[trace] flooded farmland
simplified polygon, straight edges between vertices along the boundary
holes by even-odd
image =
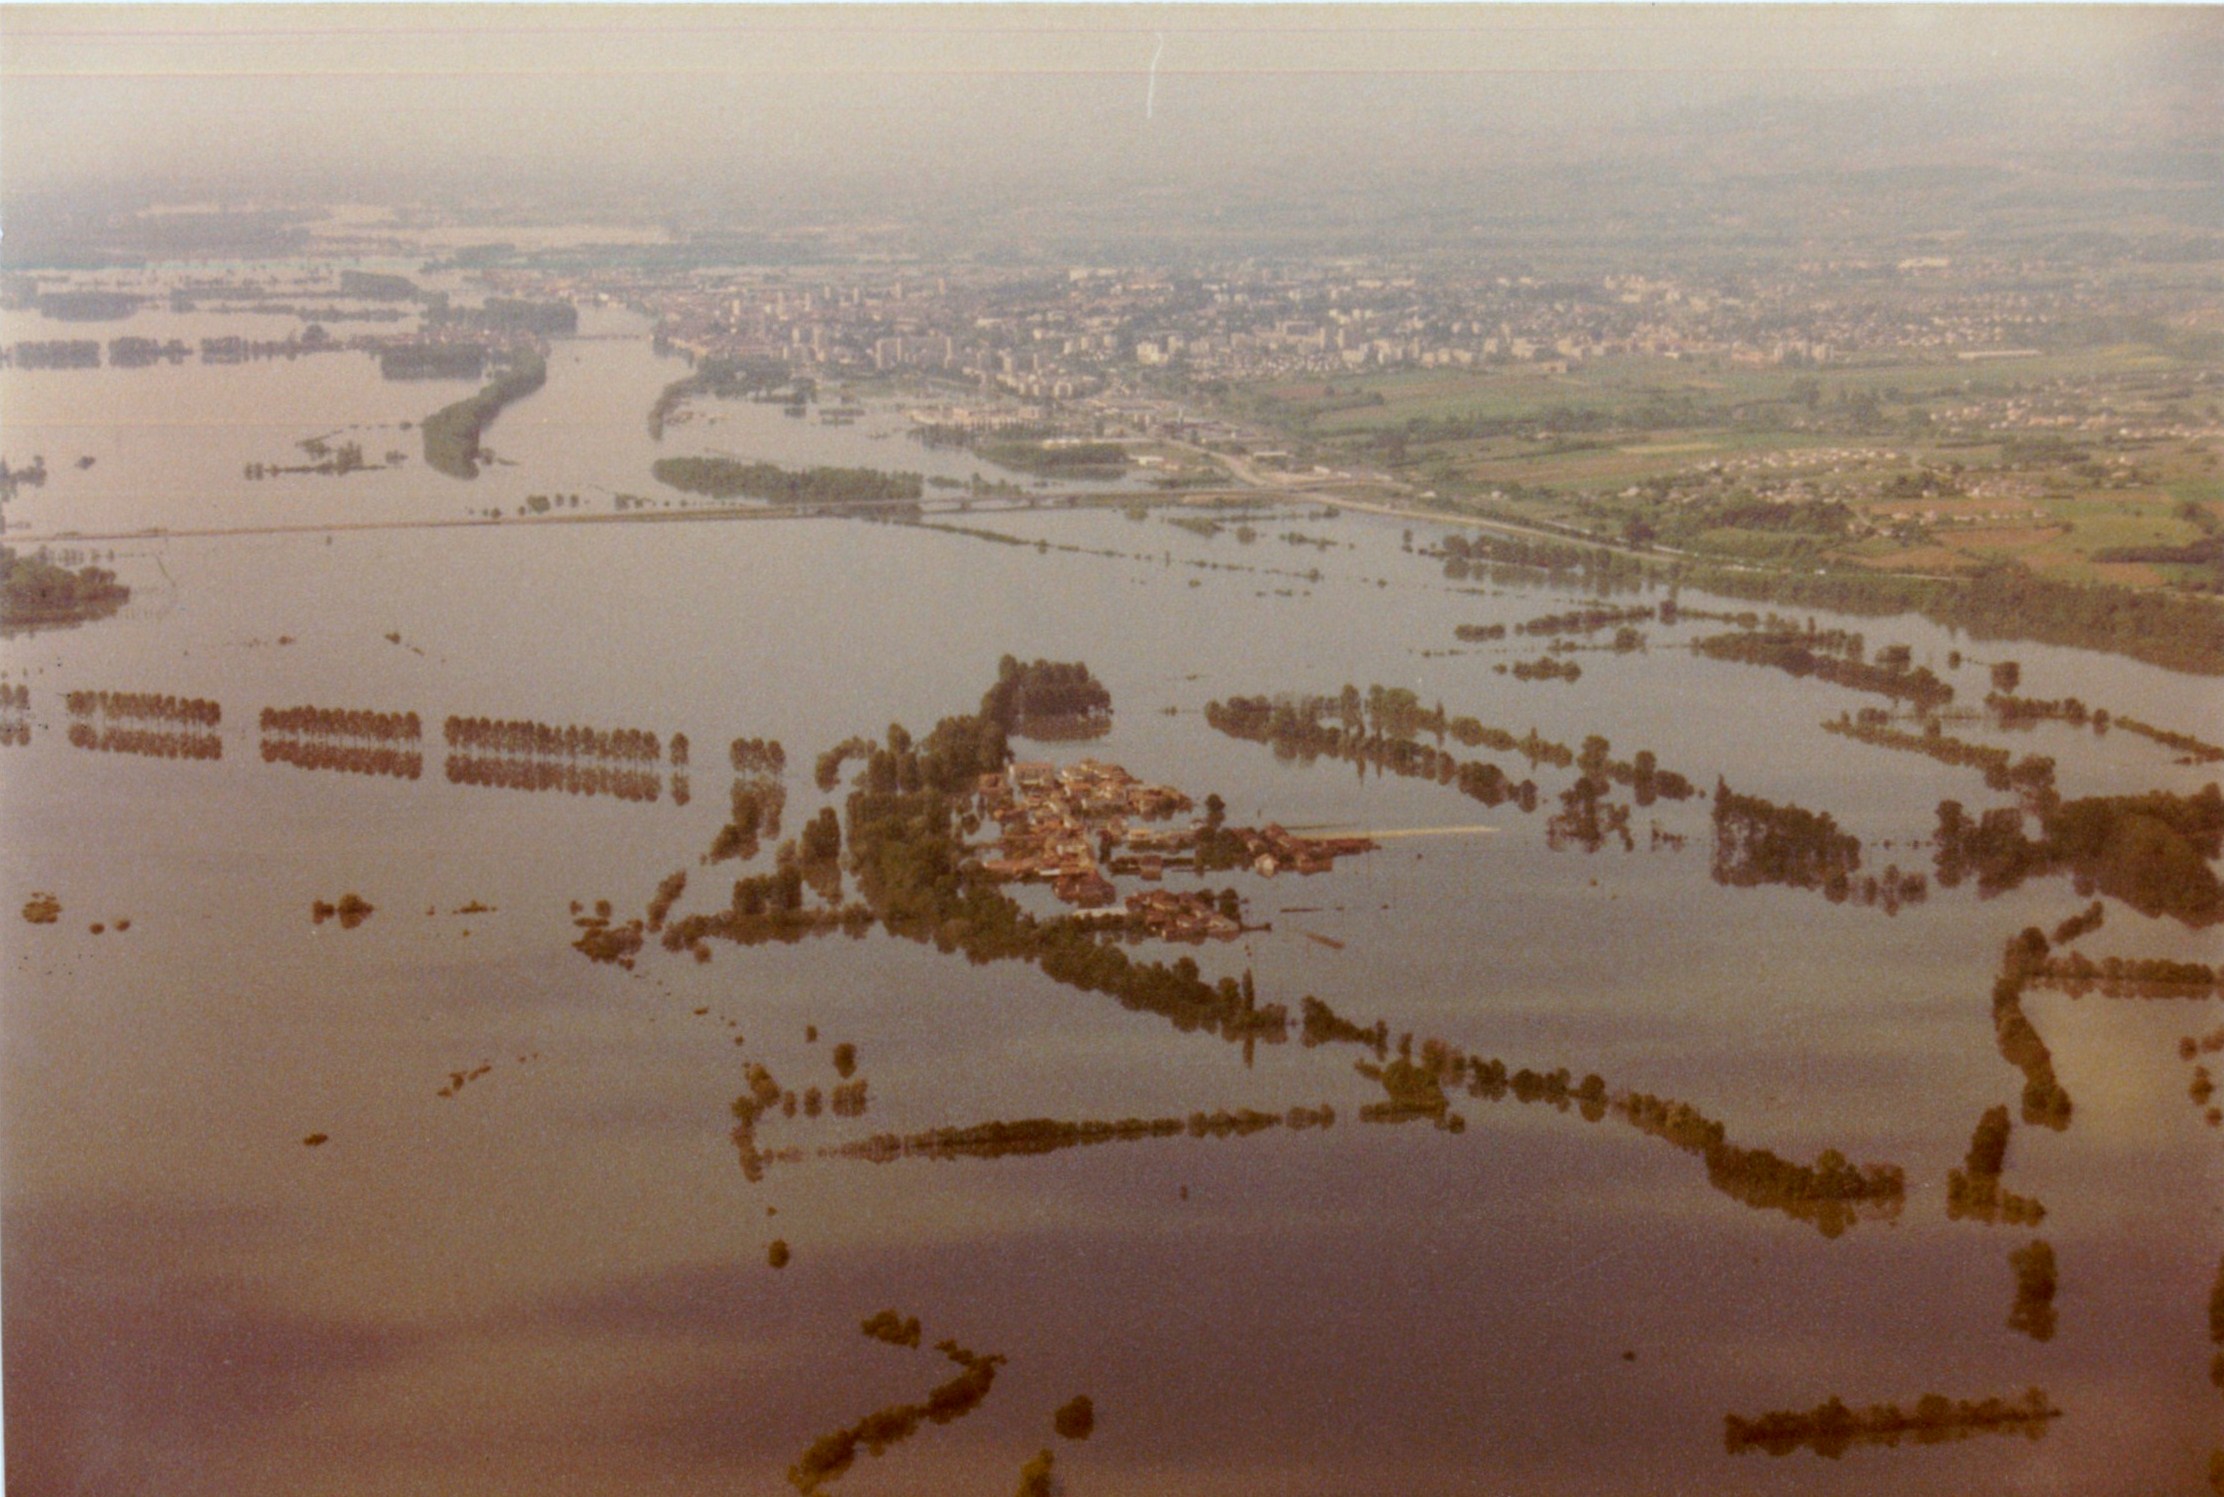
[[[1571,576],[1444,564],[1444,525],[1269,501],[1234,526],[1175,526],[1179,506],[930,509],[913,524],[840,517],[348,530],[357,521],[448,521],[541,492],[650,492],[649,463],[673,446],[797,464],[860,462],[871,434],[723,401],[655,445],[641,415],[676,370],[616,311],[553,347],[547,383],[486,434],[504,464],[463,485],[424,468],[248,482],[242,466],[332,431],[403,449],[443,393],[382,381],[360,353],[230,367],[6,371],[5,448],[55,473],[9,505],[9,528],[96,556],[133,589],[116,617],[0,644],[25,741],[0,748],[0,896],[26,911],[4,940],[6,1372],[10,1476],[28,1491],[933,1492],[1003,1488],[1044,1448],[1073,1492],[1357,1491],[2133,1492],[2187,1490],[2213,1442],[2219,1132],[2187,1088],[2218,1010],[2213,982],[2078,979],[2062,960],[2215,964],[2214,905],[2036,853],[2018,877],[1941,874],[1939,805],[2015,806],[1975,768],[1825,730],[1895,698],[1690,650],[1751,604],[1652,586],[1602,600],[1647,615],[1633,644],[1518,627],[1603,601]],[[1200,945],[1076,927],[1043,885],[989,885],[964,867],[995,855],[979,774],[1088,758],[1220,807],[1227,826],[1375,840],[1322,873],[1170,862],[1160,887],[1233,894],[1241,934]],[[2138,734],[1987,713],[1994,663],[2015,659],[2020,690],[2213,739],[2209,683],[2112,656],[1799,609],[1783,630],[1857,630],[1953,689],[1952,737],[2047,759],[2065,801],[2163,791],[2195,807],[2215,768]],[[1006,660],[1084,662],[1112,705],[1087,738],[1029,737],[982,707]],[[1804,878],[1796,828],[1729,838],[1720,788],[1859,840],[1850,879]],[[1328,697],[1313,749],[1221,730],[1216,703]],[[830,885],[791,847],[825,807],[841,831]],[[1950,1211],[1972,1175],[2044,1211]],[[1653,796],[1607,768],[1642,753],[1691,793]],[[1573,680],[1501,672],[1564,637]],[[966,476],[975,463],[893,439],[904,467]],[[746,788],[759,826],[712,858]],[[2024,949],[2100,900],[2099,927]],[[1888,867],[1919,893],[1862,897]],[[1971,1143],[2000,1108],[2006,1145]]]

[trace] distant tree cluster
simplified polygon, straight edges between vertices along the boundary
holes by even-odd
[[[1539,538],[1480,532],[1472,534],[1449,534],[1440,543],[1446,559],[1446,575],[1462,581],[1478,568],[1540,571],[1554,577],[1578,578],[1591,583],[1633,582],[1643,577],[1646,568],[1640,560],[1593,545],[1573,544]]]
[[[704,360],[692,374],[666,386],[654,402],[647,418],[651,439],[660,442],[667,422],[689,399],[702,396],[724,399],[737,399],[774,392],[789,384],[793,376],[784,361],[711,358]]]
[[[2061,721],[2080,728],[2096,721],[2104,730],[2111,720],[2107,709],[2091,710],[2079,698],[2072,696],[2053,700],[2021,697],[2008,693],[1996,691],[1986,694],[1985,707],[2004,726],[2025,726],[2042,721]]]
[[[1384,1088],[1385,1102],[1364,1105],[1359,1112],[1361,1122],[1373,1124],[1395,1124],[1424,1119],[1451,1132],[1464,1131],[1466,1119],[1449,1111],[1449,1098],[1444,1089],[1445,1068],[1435,1064],[1414,1061],[1408,1048],[1402,1046],[1399,1054],[1380,1064],[1362,1060],[1354,1063],[1356,1072]]]
[[[444,724],[444,739],[449,747],[469,751],[549,758],[584,758],[626,763],[657,763],[662,757],[661,743],[654,732],[625,728],[604,730],[574,725],[559,727],[534,721],[449,717]]]
[[[1463,760],[1411,738],[1411,720],[1401,720],[1400,704],[1385,693],[1372,712],[1361,716],[1355,688],[1347,688],[1349,699],[1237,697],[1207,703],[1204,716],[1209,726],[1229,736],[1270,746],[1279,757],[1307,763],[1328,756],[1402,777],[1424,779],[1456,787],[1461,793],[1492,807],[1511,801],[1530,811],[1536,806],[1537,789],[1532,781],[1515,782],[1494,764]],[[1462,718],[1451,726],[1456,733],[1464,724],[1474,741],[1488,741],[1495,734],[1510,749],[1524,746],[1510,735]],[[1536,739],[1532,731],[1530,746],[1548,751],[1562,748]],[[1344,715],[1341,724],[1323,720],[1331,712]],[[1438,733],[1445,731],[1440,708],[1434,718]]]
[[[418,343],[385,348],[380,353],[381,378],[391,381],[426,379],[479,379],[485,370],[486,352],[480,345],[469,343]]]
[[[583,933],[573,941],[573,947],[591,960],[600,963],[610,963],[631,971],[636,956],[645,943],[644,922],[637,920],[621,923],[611,920],[608,903],[603,902],[595,914],[576,917],[574,923]]]
[[[213,728],[221,722],[221,704],[206,699],[186,698],[165,694],[75,690],[65,694],[65,705],[71,717],[84,718],[96,716],[144,721],[159,721],[194,727]]]
[[[737,859],[746,861],[756,858],[762,838],[778,838],[786,799],[785,785],[776,779],[760,774],[735,778],[730,788],[730,816],[716,835],[708,855],[712,864]]]
[[[2025,1085],[2021,1099],[2022,1121],[2060,1131],[2067,1128],[2074,1106],[2052,1065],[2050,1051],[2022,1009],[2021,995],[2043,969],[2048,953],[2046,936],[2031,926],[2006,943],[2001,973],[1996,977],[1992,993],[1992,1010],[2000,1055],[2025,1075]]]
[[[8,361],[16,368],[26,370],[49,370],[94,369],[100,367],[100,344],[95,340],[26,340],[11,344]]]
[[[1815,889],[1850,890],[1852,875],[1860,869],[1861,843],[1856,836],[1840,831],[1830,815],[1734,792],[1718,777],[1713,813],[1716,838],[1712,876],[1719,883],[1742,887],[1769,884]]]
[[[2054,794],[2055,761],[2049,756],[2027,755],[2017,759],[2006,748],[1978,744],[1946,734],[1937,718],[1927,720],[1923,733],[1916,734],[1894,729],[1874,715],[1880,709],[1864,709],[1858,717],[1842,714],[1837,720],[1823,722],[1823,730],[1874,746],[1922,754],[1948,765],[1979,768],[1989,789],[2012,791],[2037,801]]]
[[[1562,680],[1571,683],[1580,679],[1582,672],[1578,664],[1546,655],[1532,661],[1518,661],[1497,667],[1500,672],[1509,672],[1515,679],[1525,681]]]
[[[1835,1149],[1824,1149],[1812,1165],[1802,1165],[1767,1150],[1730,1144],[1722,1125],[1684,1104],[1636,1092],[1615,1101],[1615,1109],[1641,1131],[1657,1136],[1705,1159],[1709,1182],[1718,1190],[1753,1207],[1781,1210],[1814,1223],[1825,1236],[1836,1237],[1852,1222],[1854,1207],[1871,1203],[1895,1210],[1905,1195],[1905,1174],[1897,1165],[1872,1163],[1857,1168]]]
[[[2117,729],[2146,737],[2185,756],[2187,761],[2198,763],[2224,762],[2224,747],[2185,733],[2158,728],[2137,719],[2119,716],[2112,720]]]
[[[568,300],[541,301],[490,295],[480,308],[451,307],[435,319],[465,324],[499,333],[540,337],[567,336],[577,333],[578,308]]]
[[[1881,652],[1876,662],[1861,660],[1859,636],[1811,630],[1807,631],[1740,631],[1692,639],[1692,651],[1710,658],[1775,668],[1797,677],[1813,676],[1836,685],[1906,701],[1931,711],[1952,701],[1954,689],[1926,668],[1910,668],[1903,653]]]
[[[312,903],[312,923],[320,925],[327,920],[335,919],[342,929],[352,930],[369,918],[376,908],[354,891],[349,891],[336,902],[318,900]]]
[[[736,738],[729,744],[729,759],[733,770],[738,774],[764,774],[776,776],[784,773],[786,762],[785,751],[779,741],[760,738]]]
[[[436,470],[453,478],[471,479],[477,476],[483,434],[505,407],[529,396],[546,384],[546,363],[539,353],[518,353],[509,369],[494,378],[477,393],[434,412],[420,423],[425,462]]]
[[[338,288],[340,296],[373,300],[408,300],[421,295],[420,288],[408,277],[396,274],[371,272],[358,269],[342,269],[339,275]]]
[[[1009,734],[1030,735],[1030,731],[1060,723],[1082,722],[1108,724],[1112,713],[1111,691],[1091,675],[1085,663],[1038,660],[1026,664],[1007,654],[999,662],[997,682],[983,696],[979,715]]]
[[[2047,801],[2038,808],[2039,837],[2027,837],[2021,808],[1994,808],[1971,821],[1958,801],[1941,801],[1935,845],[1939,882],[1951,888],[1973,874],[1981,893],[1989,896],[2018,886],[2028,878],[2070,872],[2082,891],[2109,894],[2148,916],[2168,915],[2194,927],[2224,918],[2224,893],[2210,864],[2224,848],[2224,797],[2214,782],[2190,796],[2159,790],[2142,794]]]
[[[1504,623],[1487,624],[1462,624],[1455,626],[1454,634],[1457,640],[1467,643],[1478,643],[1503,640],[1509,631]]]
[[[1055,1477],[1055,1458],[1053,1452],[1046,1448],[1039,1451],[1021,1466],[1015,1497],[1059,1497],[1063,1490]]]
[[[1130,465],[1127,450],[1116,442],[1076,442],[992,441],[973,444],[983,458],[1000,466],[1047,478],[1060,479],[1116,477]]]
[[[2021,1399],[1952,1400],[1937,1394],[1924,1395],[1907,1413],[1894,1404],[1873,1405],[1856,1411],[1835,1398],[1808,1412],[1776,1411],[1748,1420],[1731,1414],[1725,1418],[1725,1449],[1734,1456],[1756,1448],[1779,1457],[1805,1446],[1824,1458],[1837,1459],[1855,1444],[1874,1443],[1892,1446],[1909,1437],[1919,1444],[1937,1443],[1986,1432],[2019,1433],[2037,1437],[2062,1411],[2051,1404],[2041,1390],[2032,1387]]]
[[[833,509],[916,504],[924,492],[923,478],[918,473],[826,466],[790,471],[775,464],[712,456],[659,458],[652,466],[652,477],[669,487],[722,500],[741,498],[796,507]]]
[[[960,1369],[956,1376],[931,1390],[922,1402],[890,1405],[865,1416],[854,1424],[818,1437],[788,1471],[788,1480],[806,1497],[852,1468],[860,1448],[877,1457],[891,1447],[912,1437],[923,1423],[949,1424],[973,1412],[991,1393],[998,1370],[1008,1359],[998,1354],[978,1355],[948,1338],[935,1347]]]
[[[687,882],[687,872],[683,869],[676,871],[660,882],[647,907],[646,917],[648,929],[653,932],[660,931],[670,910],[684,893]]]
[[[838,786],[843,764],[850,758],[868,759],[878,746],[876,740],[861,736],[851,736],[822,753],[814,765],[814,782],[820,790],[830,792]]]
[[[893,1309],[884,1309],[861,1321],[861,1331],[867,1336],[894,1346],[916,1349],[921,1343],[921,1324],[917,1316],[904,1317]]]
[[[0,747],[28,745],[31,737],[31,726],[27,717],[29,709],[29,693],[27,685],[14,685],[0,684]]]
[[[1545,831],[1548,846],[1556,850],[1575,845],[1587,852],[1597,852],[1609,837],[1618,837],[1625,851],[1634,850],[1634,839],[1629,824],[1632,807],[1607,799],[1611,787],[1605,780],[1586,773],[1578,777],[1559,797],[1560,810],[1547,819]]]
[[[1818,573],[1800,569],[1769,570],[1711,565],[1678,567],[1673,575],[1683,586],[1725,596],[1859,614],[1915,613],[1979,640],[2027,640],[2114,653],[2171,669],[2206,674],[2224,673],[2224,614],[2206,600],[2115,586],[2062,582],[2040,577],[2014,563],[1996,563],[1957,581],[1880,574],[1855,567]]]
[[[1053,1428],[1061,1438],[1078,1441],[1088,1439],[1095,1429],[1095,1417],[1092,1399],[1086,1394],[1079,1394],[1053,1412]]]
[[[115,572],[90,564],[74,571],[51,562],[43,552],[27,556],[0,545],[0,633],[80,624],[115,614],[131,597],[130,589],[117,581]]]
[[[2057,1316],[2053,1304],[2058,1285],[2055,1256],[2049,1242],[2036,1240],[2010,1254],[2010,1264],[2015,1276],[2016,1292],[2007,1322],[2009,1327],[2042,1343],[2051,1340],[2057,1327]]]
[[[2038,1224],[2046,1215],[2044,1206],[2036,1200],[2006,1191],[2001,1183],[2012,1126],[2006,1107],[1996,1105],[1981,1116],[1972,1136],[1963,1167],[1949,1171],[1947,1205],[1949,1219],[2030,1226]]]
[[[1658,609],[1650,604],[1616,607],[1597,605],[1562,613],[1545,615],[1516,625],[1515,632],[1532,636],[1585,635],[1616,627],[1655,620]]]
[[[2105,906],[2100,900],[2094,900],[2084,909],[2060,922],[2052,933],[2053,945],[2066,946],[2101,927],[2105,921]]]
[[[192,348],[183,341],[175,338],[163,341],[142,337],[122,337],[109,341],[107,352],[110,367],[122,369],[148,368],[158,363],[181,364],[191,356]]]
[[[2217,1274],[2212,1287],[2207,1307],[2208,1337],[2218,1349],[2211,1363],[2211,1382],[2220,1389],[2224,1389],[2224,1260],[2220,1260]]]
[[[1330,1043],[1350,1043],[1372,1048],[1379,1059],[1384,1056],[1387,1044],[1387,1023],[1379,1020],[1372,1027],[1362,1027],[1338,1014],[1331,1006],[1315,996],[1307,995],[1301,1001],[1301,1042],[1307,1049]]]

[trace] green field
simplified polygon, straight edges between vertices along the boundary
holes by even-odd
[[[1319,379],[1260,382],[1231,392],[1230,407],[1286,442],[1301,460],[1382,473],[1439,503],[1574,525],[1606,540],[1650,540],[1724,558],[1893,564],[1893,557],[1919,557],[1923,568],[1960,571],[2007,559],[2047,576],[2148,586],[2224,580],[2215,567],[2105,558],[2115,548],[2183,547],[2203,538],[2188,504],[2224,519],[2224,491],[2215,450],[2221,363],[2153,344],[2117,343],[2023,358],[1972,361],[1942,356],[1797,367],[1760,367],[1709,357],[1616,356],[1578,363],[1503,363],[1468,369],[1406,369]]]

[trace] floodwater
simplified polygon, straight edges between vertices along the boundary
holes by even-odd
[[[1073,1493],[2154,1493],[2199,1491],[2219,1423],[2207,1308],[2223,1245],[2224,1134],[2204,1123],[2176,1043],[2224,1023],[2218,1002],[2024,995],[2076,1111],[2066,1130],[2016,1124],[2004,1184],[2048,1207],[2036,1229],[1948,1220],[1944,1192],[1979,1116],[2023,1086],[1996,1046],[1989,993],[2006,938],[2084,906],[2064,877],[1984,900],[1966,885],[1891,914],[1797,890],[1716,885],[1706,798],[1637,811],[1637,851],[1549,849],[1542,823],[1572,772],[1538,768],[1546,809],[1485,808],[1447,787],[1283,760],[1204,724],[1210,699],[1386,684],[1520,733],[1648,750],[1691,779],[1828,811],[1864,840],[1864,868],[1923,868],[1937,801],[2000,804],[1975,773],[1830,737],[1818,724],[1877,698],[1689,654],[1679,643],[1720,625],[1650,626],[1644,653],[1580,653],[1581,681],[1521,683],[1491,670],[1540,643],[1454,647],[1453,627],[1560,612],[1570,588],[1449,583],[1391,521],[1290,513],[1214,538],[1100,509],[950,518],[1044,545],[837,519],[144,538],[104,544],[136,598],[116,619],[0,643],[5,683],[31,687],[32,742],[0,750],[0,1101],[8,1475],[11,1493],[778,1493],[812,1442],[950,1379],[937,1339],[1006,1358],[980,1407],[858,1460],[822,1491],[1007,1491],[1044,1447]],[[1134,951],[1255,978],[1263,1002],[1317,994],[1357,1021],[1693,1104],[1746,1146],[1903,1166],[1905,1205],[1834,1235],[1714,1189],[1701,1160],[1609,1117],[1454,1094],[1465,1130],[1361,1122],[1381,1093],[1346,1046],[1232,1045],[1005,962],[982,965],[878,932],[598,966],[573,949],[573,901],[635,917],[667,873],[691,875],[677,913],[718,908],[746,864],[701,862],[726,812],[730,738],[783,741],[789,836],[821,805],[810,762],[840,739],[972,711],[1004,655],[1086,660],[1116,700],[1109,736],[1022,752],[1102,759],[1227,804],[1232,822],[1491,830],[1392,840],[1317,877],[1224,874],[1262,928],[1231,945]],[[646,405],[680,370],[615,315],[555,349],[550,383],[488,434],[509,466],[462,485],[410,463],[391,473],[244,482],[240,465],[329,429],[384,433],[469,387],[382,383],[363,354],[224,368],[5,375],[5,449],[20,464],[38,439],[54,478],[10,504],[11,531],[444,518],[537,492],[650,492],[653,457],[682,450],[925,469],[952,456],[728,403],[650,443]],[[449,783],[438,726],[450,713],[689,735],[692,800],[640,802]],[[1871,645],[1902,640],[1974,704],[1992,658],[2020,660],[2024,689],[2215,737],[2212,683],[2082,652],[1956,640],[1920,621],[1863,621]],[[1030,1157],[867,1162],[818,1152],[871,1135],[1031,1118],[1100,1120],[1329,1104],[1332,1128],[1118,1142]],[[1724,1415],[2020,1394],[2034,1385],[2064,1412],[2043,1431],[1783,1455],[1725,1450]],[[258,712],[299,705],[418,713],[428,726],[420,780],[307,771],[261,758]],[[89,752],[66,740],[68,690],[157,691],[221,702],[220,760]],[[2210,778],[2147,740],[2049,725],[2011,735],[1978,720],[1954,732],[2056,756],[2065,794],[2196,788]],[[745,1177],[729,1110],[753,1061],[797,1091],[836,1084],[833,1045],[854,1044],[867,1115],[763,1118],[758,1147],[804,1153]],[[2216,939],[2113,902],[2084,951],[2218,961]],[[2014,1251],[2038,1237],[2058,1258],[2057,1331],[2043,1343],[2010,1327]],[[922,1320],[927,1350],[869,1340],[858,1322],[885,1307]],[[1086,1392],[1097,1416],[1086,1442],[1053,1435],[1051,1411]],[[310,913],[351,891],[377,908],[352,931]],[[4,337],[114,336],[16,318]],[[53,925],[15,917],[37,891],[60,899]]]

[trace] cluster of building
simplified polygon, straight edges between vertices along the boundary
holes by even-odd
[[[1001,827],[998,856],[982,860],[981,870],[1000,880],[1048,882],[1059,899],[1099,918],[1168,939],[1231,939],[1243,931],[1239,916],[1204,891],[1145,890],[1122,898],[1111,876],[1132,876],[1156,883],[1171,868],[1194,868],[1200,840],[1213,837],[1232,855],[1223,866],[1246,864],[1258,874],[1326,872],[1337,857],[1373,850],[1375,843],[1362,837],[1304,838],[1273,824],[1259,829],[1222,827],[1211,821],[1182,826],[1155,826],[1191,809],[1191,798],[1171,787],[1142,783],[1121,767],[1085,758],[1068,766],[1022,761],[980,780],[977,802]]]
[[[982,870],[999,879],[1049,881],[1059,899],[1082,908],[1102,908],[1119,897],[1105,871],[1118,849],[1128,849],[1137,873],[1152,880],[1163,875],[1167,855],[1194,846],[1195,834],[1131,827],[1131,821],[1162,821],[1191,808],[1190,798],[1174,788],[1141,783],[1121,767],[1086,759],[1064,767],[1037,761],[1014,762],[1004,774],[984,776],[978,791],[982,809],[1001,825],[1000,856],[982,861]]]
[[[1269,878],[1283,871],[1311,874],[1331,871],[1335,858],[1376,850],[1377,844],[1366,837],[1315,837],[1295,835],[1273,822],[1263,828],[1224,828],[1219,835],[1237,840],[1254,871]]]
[[[1241,935],[1243,929],[1240,919],[1227,913],[1210,892],[1202,890],[1183,892],[1161,888],[1141,891],[1126,898],[1124,919],[1159,937],[1172,940],[1199,941],[1207,939],[1232,940]]]
[[[1187,271],[1074,267],[1060,277],[953,266],[934,274],[885,266],[688,273],[658,279],[574,277],[561,287],[514,275],[519,292],[614,296],[655,318],[666,345],[700,356],[766,357],[829,372],[914,370],[952,376],[1004,395],[1065,403],[1152,389],[1156,371],[1174,369],[1206,380],[1330,376],[1372,369],[1577,361],[1618,354],[1722,358],[1736,363],[1821,365],[1870,350],[2015,351],[2093,298],[2077,286],[2005,293],[1989,282],[1993,266],[1926,260],[1896,265],[1809,266],[1768,276],[1611,274],[1570,280],[1511,274],[1449,274],[1353,261],[1268,265],[1252,262]]]

